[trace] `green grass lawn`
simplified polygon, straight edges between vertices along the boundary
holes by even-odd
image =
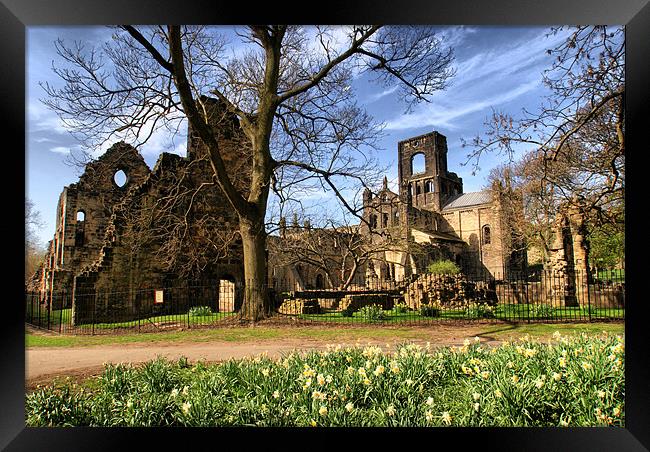
[[[524,304],[504,304],[497,307],[494,312],[494,318],[499,320],[510,321],[546,320],[551,321],[560,321],[589,320],[589,314],[586,309],[575,307],[552,308],[546,315],[535,315],[532,305]],[[396,313],[392,311],[384,311],[385,318],[373,322],[389,323],[412,322],[446,319],[465,319],[472,320],[473,318],[463,309],[446,309],[441,311],[439,316],[434,318],[423,316],[417,311],[411,311],[403,313]],[[325,311],[320,314],[304,314],[297,316],[302,319],[318,321],[333,322],[337,323],[342,322],[354,323],[369,321],[359,312],[354,312],[351,317],[346,317],[339,311]],[[599,308],[591,307],[591,319],[624,319],[625,310],[621,308]]]
[[[300,340],[310,340],[336,343],[347,342],[427,340],[436,329],[436,324],[413,326],[396,326],[378,327],[371,324],[347,324],[340,327],[333,325],[322,326],[314,325],[281,327],[277,326],[232,327],[144,333],[135,332],[115,335],[63,335],[32,333],[26,333],[25,343],[27,347],[69,347],[137,343],[165,343],[221,341],[241,343],[265,341]],[[624,322],[588,323],[519,323],[515,324],[495,321],[487,323],[475,323],[475,335],[488,337],[498,340],[507,340],[512,337],[518,337],[527,334],[533,337],[547,337],[557,330],[564,334],[577,334],[583,332],[590,334],[597,334],[604,331],[614,334],[624,334]],[[454,324],[447,324],[445,328],[450,328]]]

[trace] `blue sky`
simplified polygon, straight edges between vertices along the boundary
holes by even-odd
[[[404,111],[404,104],[400,103],[395,88],[369,83],[365,76],[357,77],[352,86],[360,103],[378,120],[385,123],[385,133],[378,156],[381,162],[390,168],[387,174],[391,186],[396,191],[397,173],[397,143],[401,140],[435,130],[448,137],[448,168],[463,179],[465,192],[480,191],[485,185],[489,170],[503,161],[503,156],[491,155],[481,160],[481,170],[473,176],[471,165],[461,166],[466,160],[467,149],[461,147],[461,137],[468,140],[483,131],[485,119],[491,115],[492,109],[513,113],[525,108],[535,110],[546,93],[541,81],[542,71],[552,63],[546,51],[561,42],[566,33],[547,37],[548,27],[513,27],[457,26],[440,28],[440,33],[454,49],[456,74],[448,88],[433,95],[428,103],[419,104],[407,115]],[[26,196],[33,201],[45,225],[37,234],[44,244],[53,237],[57,202],[63,187],[79,180],[80,169],[65,163],[70,149],[79,149],[79,144],[64,128],[56,115],[39,101],[45,94],[38,83],[47,81],[56,85],[60,83],[51,70],[52,62],[58,60],[53,43],[58,37],[68,41],[77,40],[96,45],[110,38],[111,31],[104,27],[27,27],[26,101],[27,105],[26,168]],[[151,169],[162,151],[183,154],[185,142],[183,136],[172,140],[160,133],[140,149]]]

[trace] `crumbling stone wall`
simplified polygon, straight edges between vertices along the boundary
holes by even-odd
[[[451,275],[422,274],[409,284],[403,294],[404,300],[408,307],[417,311],[423,304],[448,309],[464,308],[471,302],[486,304],[492,306],[497,304],[496,292],[494,286],[487,282],[469,282],[463,274]]]
[[[213,306],[216,311],[221,304],[210,294],[219,293],[219,279],[235,283],[235,307],[241,304],[243,277],[242,248],[238,217],[213,178],[206,148],[193,131],[189,129],[187,157],[163,153],[151,172],[137,150],[123,142],[115,144],[97,160],[88,164],[78,182],[65,188],[60,198],[56,234],[50,245],[50,251],[37,279],[44,299],[47,303],[47,292],[60,291],[66,285],[74,292],[73,323],[128,320],[147,315],[151,309],[154,288],[168,290],[169,284],[215,284],[214,290],[195,290],[187,300],[193,304]],[[225,112],[217,100],[201,98],[218,139],[220,153],[237,189],[246,197],[250,181],[251,155],[236,117]],[[127,178],[125,184],[117,184],[114,174],[123,171]]]
[[[78,182],[65,187],[60,195],[57,210],[56,231],[43,264],[37,273],[32,289],[40,290],[42,301],[56,309],[61,306],[52,306],[49,300],[57,300],[51,294],[56,290],[72,289],[74,276],[84,267],[95,261],[102,246],[114,207],[123,200],[129,188],[142,182],[149,175],[149,169],[140,154],[131,146],[123,142],[119,142],[111,146],[98,160],[88,164]],[[128,178],[122,187],[117,184],[114,177],[118,171],[123,171]]]
[[[546,275],[555,281],[553,289],[554,295],[561,294],[565,306],[577,306],[587,304],[588,286],[590,275],[588,269],[588,246],[586,238],[584,215],[578,204],[570,204],[561,209],[553,224],[553,239],[549,249],[550,253],[548,261],[545,266]]]

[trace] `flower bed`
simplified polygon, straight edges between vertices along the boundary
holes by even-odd
[[[108,364],[100,378],[83,388],[70,385],[40,388],[27,396],[26,419],[28,426],[157,426],[161,425],[202,426],[249,425],[266,426],[569,426],[624,425],[624,347],[622,338],[615,335],[562,337],[558,333],[550,343],[534,342],[526,338],[497,347],[484,347],[479,341],[467,340],[462,347],[437,349],[406,344],[395,349],[372,346],[352,348],[331,347],[327,351],[288,355],[277,360],[262,356],[210,365],[199,363],[191,365],[185,360],[171,362],[159,359],[138,367]]]

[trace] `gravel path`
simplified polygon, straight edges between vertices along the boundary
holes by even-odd
[[[214,341],[206,342],[139,343],[111,345],[64,347],[29,347],[26,351],[26,390],[32,390],[38,385],[50,384],[56,379],[63,377],[71,377],[77,379],[100,374],[104,363],[141,363],[154,359],[159,356],[174,360],[184,356],[191,362],[202,360],[209,362],[215,362],[252,356],[265,353],[272,357],[279,357],[292,351],[305,351],[313,349],[325,350],[331,341],[292,339],[252,341],[234,343]],[[408,342],[424,345],[429,342],[434,346],[461,345],[464,339],[480,334],[486,329],[478,326],[449,329],[432,329],[424,339],[410,340]],[[335,342],[343,346],[354,346],[371,344],[381,346],[384,350],[388,344],[391,348],[400,343],[406,342],[402,339],[388,343],[362,337],[353,342]],[[481,343],[495,345],[501,341],[481,335]]]

